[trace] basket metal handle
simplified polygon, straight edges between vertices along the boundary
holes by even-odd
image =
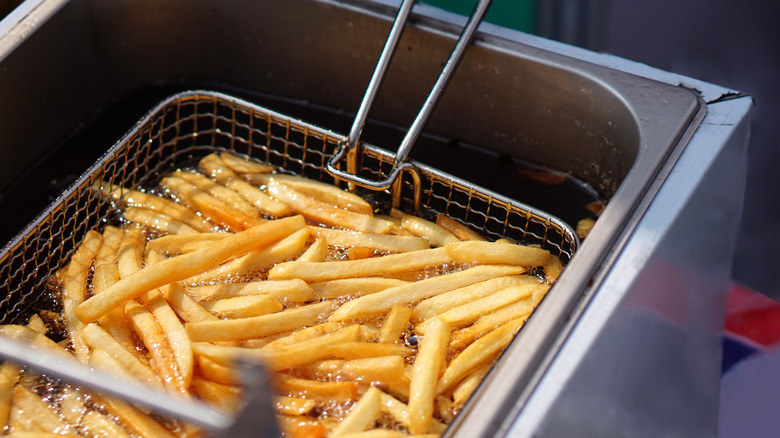
[[[492,0],[479,0],[451,53],[449,58],[416,118],[406,134],[393,159],[393,167],[386,179],[377,181],[367,179],[357,175],[357,161],[360,136],[364,128],[369,111],[383,80],[415,0],[403,0],[381,54],[370,82],[347,139],[339,143],[337,150],[327,164],[327,171],[334,176],[373,190],[383,190],[390,187],[404,169],[413,167],[406,160],[414,144],[417,140],[470,43]],[[339,163],[343,160],[347,160],[347,170],[342,170]]]

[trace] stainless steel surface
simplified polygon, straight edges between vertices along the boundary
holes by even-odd
[[[719,360],[724,260],[729,259],[739,213],[749,97],[721,100],[730,90],[615,58],[483,24],[427,127],[427,133],[444,136],[496,154],[497,161],[517,157],[557,168],[583,179],[611,201],[555,287],[507,353],[513,366],[495,369],[451,432],[455,436],[491,436],[505,433],[553,436],[549,421],[566,419],[565,426],[631,435],[714,435],[714,409],[719,381],[712,368]],[[0,54],[0,159],[2,186],[113,98],[161,81],[202,80],[342,109],[357,108],[391,22],[397,2],[371,0],[348,2],[301,0],[270,2],[99,1],[73,0],[51,8],[50,14],[33,22],[35,31],[21,39],[16,32],[0,36],[0,47],[12,47]],[[403,73],[388,75],[373,118],[399,126],[408,126],[412,109],[438,74],[437,60],[444,60],[464,19],[429,7],[416,6],[393,64]],[[713,202],[710,184],[716,172],[727,171],[733,185],[720,203]],[[670,399],[686,406],[686,417],[664,409]],[[663,264],[667,256],[687,253],[692,263]],[[665,324],[648,324],[647,314],[668,317]],[[607,372],[594,378],[583,370],[596,370],[603,363]],[[563,399],[555,394],[583,394],[586,387],[594,394]],[[41,114],[57,114],[47,119],[46,130],[39,129]],[[506,187],[516,184],[512,174],[506,174]],[[577,412],[597,412],[602,415],[579,416]],[[603,382],[614,375],[615,386]],[[379,139],[377,146],[393,149]]]
[[[378,62],[365,96],[358,111],[355,121],[347,139],[328,165],[328,170],[332,174],[365,187],[380,190],[390,187],[404,169],[406,160],[413,146],[417,140],[450,81],[467,48],[471,43],[474,35],[491,2],[490,0],[480,0],[474,10],[456,43],[452,52],[423,105],[401,143],[394,157],[394,168],[384,181],[370,181],[357,177],[350,171],[341,171],[338,162],[358,146],[359,136],[365,125],[366,117],[394,53],[414,1],[403,0]]]

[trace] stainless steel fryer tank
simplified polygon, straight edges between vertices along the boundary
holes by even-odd
[[[717,86],[487,24],[482,27],[429,124],[427,131],[492,152],[498,157],[516,157],[565,171],[590,184],[611,201],[561,278],[448,433],[452,436],[705,436],[715,435],[720,366],[720,336],[745,174],[750,98]],[[152,84],[202,81],[349,111],[355,111],[390,25],[395,2],[375,0],[169,1],[27,0],[0,23],[0,187],[6,187],[78,127],[119,96],[130,95]],[[407,126],[446,57],[464,19],[431,7],[417,6],[372,116],[386,123]],[[393,150],[395,144],[372,143]],[[506,186],[517,183],[507,174]]]

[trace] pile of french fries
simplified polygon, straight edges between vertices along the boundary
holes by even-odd
[[[446,215],[431,221],[395,211],[389,216],[377,215],[364,199],[328,184],[275,172],[271,167],[228,153],[214,153],[200,160],[197,169],[179,170],[165,177],[154,192],[98,183],[92,188],[122,208],[122,223],[89,232],[64,268],[52,280],[62,300],[61,322],[67,328],[68,338],[58,344],[46,337],[47,324],[35,316],[28,325],[2,325],[3,334],[27,340],[33,347],[73,356],[91,366],[186,397],[200,399],[229,414],[241,411],[243,390],[233,363],[238,358],[261,360],[272,375],[277,418],[286,437],[354,437],[437,436],[443,433],[561,272],[561,261],[544,250],[502,240],[491,242]],[[0,369],[0,418],[8,434],[39,432],[94,436],[198,436],[197,428],[158,418],[125,402],[67,386],[54,392],[41,389],[40,379],[7,362]]]

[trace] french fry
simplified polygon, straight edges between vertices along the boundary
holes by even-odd
[[[308,239],[309,233],[308,228],[303,228],[266,247],[230,261],[187,279],[190,284],[197,284],[217,279],[236,278],[241,278],[266,269],[275,264],[298,255],[303,249]]]
[[[471,240],[482,241],[486,240],[483,236],[457,221],[443,214],[437,214],[435,223],[451,233],[461,240]]]
[[[299,416],[278,415],[277,418],[281,430],[285,437],[294,438],[324,438],[328,432],[328,428],[319,421],[303,419]]]
[[[188,287],[186,292],[195,299],[199,301],[204,301],[235,297],[259,295],[272,295],[284,303],[301,303],[311,301],[318,298],[311,286],[302,280],[298,279],[290,280],[271,280],[242,283],[232,283],[215,285]]]
[[[346,359],[354,359],[378,357],[394,355],[398,355],[404,357],[412,355],[414,351],[406,346],[394,344],[357,341],[351,341],[328,345],[326,349],[331,356]]]
[[[294,416],[300,416],[308,414],[316,406],[317,402],[314,400],[296,397],[278,396],[274,396],[274,406],[275,410],[283,415]]]
[[[193,185],[199,189],[210,194],[216,198],[222,201],[234,210],[239,212],[248,217],[255,219],[259,219],[259,214],[256,208],[242,197],[239,193],[214,181],[200,173],[180,170],[177,170],[172,177],[181,179]]]
[[[310,362],[306,365],[300,368],[302,374],[308,377],[320,379],[333,378],[365,382],[394,382],[403,378],[405,366],[404,358],[400,355],[391,355],[348,360],[338,360],[334,359]]]
[[[471,372],[480,366],[491,360],[508,345],[525,322],[525,318],[518,318],[503,325],[495,330],[480,338],[467,347],[450,362],[437,384],[436,393],[441,394],[448,390],[459,382]]]
[[[392,343],[398,341],[401,337],[408,329],[410,318],[412,314],[412,310],[410,307],[403,305],[396,305],[391,308],[382,325],[380,336],[378,342],[383,343]]]
[[[241,382],[236,372],[232,367],[220,364],[200,354],[197,359],[199,375],[204,378],[211,381],[227,385],[240,385]]]
[[[194,369],[194,362],[191,342],[182,324],[173,310],[165,299],[161,294],[157,293],[147,303],[148,308],[163,331],[166,340],[174,356],[177,365],[178,371],[183,381],[183,387],[185,391],[190,384],[192,380]]]
[[[192,208],[206,217],[212,222],[222,225],[235,232],[237,232],[260,224],[262,221],[257,218],[247,215],[235,209],[221,200],[199,189],[188,182],[176,177],[167,177],[162,180],[161,184],[176,195]]]
[[[161,387],[161,382],[156,374],[150,369],[149,364],[144,362],[136,355],[130,352],[124,347],[104,329],[96,324],[92,323],[85,326],[83,331],[84,339],[89,346],[93,349],[99,349],[104,351],[120,363],[132,375],[136,378],[152,386]]]
[[[326,322],[324,323],[315,325],[297,330],[290,334],[279,338],[266,344],[266,348],[279,348],[311,339],[336,331],[341,327],[337,323]]]
[[[524,271],[523,267],[505,266],[483,265],[460,271],[431,278],[406,285],[390,288],[374,294],[363,296],[347,302],[334,312],[330,317],[330,321],[340,321],[382,313],[399,304],[409,304],[454,289],[476,283],[497,276],[516,275]]]
[[[188,323],[186,327],[187,331],[193,342],[233,340],[239,340],[265,336],[288,331],[300,326],[314,324],[326,318],[332,311],[335,306],[334,302],[324,301],[322,302],[285,310],[271,314],[248,318]]]
[[[521,276],[505,276],[492,278],[478,283],[460,288],[423,300],[414,307],[411,318],[414,323],[431,318],[448,310],[461,305],[487,296],[496,291],[512,286],[524,284],[539,284],[538,280],[533,277],[519,275]]]
[[[417,325],[415,329],[415,333],[424,335],[431,321],[439,319],[445,321],[453,328],[461,328],[471,324],[482,316],[507,306],[530,297],[538,290],[546,290],[550,287],[546,285],[532,285],[524,285],[512,286],[497,291],[487,296],[452,308],[436,316]]]
[[[259,316],[280,311],[283,307],[278,298],[273,295],[267,294],[258,295],[231,297],[200,303],[204,308],[213,313],[219,318],[241,318]]]
[[[114,307],[147,291],[175,282],[180,281],[216,266],[231,257],[238,256],[269,244],[294,231],[304,227],[303,217],[295,216],[265,223],[225,238],[206,248],[190,253],[170,258],[156,264],[148,266],[134,274],[120,280],[105,291],[86,300],[76,308],[76,314],[83,323],[93,322],[110,311]]]
[[[492,363],[478,368],[467,377],[461,381],[453,391],[453,395],[452,404],[455,409],[459,409],[463,406],[479,385],[492,367]]]
[[[187,322],[206,321],[211,321],[219,319],[195,301],[186,293],[184,287],[177,283],[174,283],[160,289],[166,300],[183,320]]]
[[[391,395],[383,392],[380,395],[383,413],[384,412],[388,414],[397,422],[407,428],[410,428],[411,424],[411,417],[408,406]],[[434,419],[430,427],[429,432],[437,434],[443,433],[446,429],[446,425]]]
[[[199,233],[182,235],[180,234],[171,234],[155,238],[146,243],[146,251],[154,251],[162,253],[179,254],[192,251],[188,251],[183,250],[188,246],[190,247],[195,244],[207,244],[216,242],[230,235],[228,233],[220,232],[201,232]]]
[[[366,277],[385,276],[400,273],[419,270],[427,267],[441,265],[453,261],[443,247],[397,254],[393,254],[378,258],[373,258],[351,261],[315,262],[307,262],[293,261],[281,263],[273,267],[268,273],[269,279],[289,279],[298,278],[310,283],[331,280],[354,277]]]
[[[353,406],[345,417],[331,433],[331,437],[341,437],[347,434],[357,432],[363,431],[373,424],[380,413],[381,405],[380,390],[375,387],[370,387]]]
[[[220,152],[219,155],[224,164],[234,171],[240,173],[268,173],[274,171],[275,167],[253,161],[228,152]]]
[[[297,258],[297,261],[306,262],[322,262],[326,260],[328,253],[328,245],[327,240],[323,237],[319,237],[315,239],[315,240],[303,254]]]
[[[368,248],[374,250],[392,252],[405,252],[422,250],[430,247],[426,240],[418,237],[360,232],[349,230],[340,230],[314,226],[310,226],[310,230],[313,236],[326,238],[328,245],[334,246]]]
[[[216,363],[222,365],[230,366],[237,357],[262,360],[270,371],[282,370],[313,361],[322,359],[331,355],[328,346],[357,339],[359,332],[359,326],[352,325],[331,333],[294,344],[275,348],[257,348],[253,349],[229,346],[214,345],[207,343],[196,343],[192,345],[196,354],[207,357]]]
[[[15,364],[9,362],[5,362],[0,365],[0,428],[3,428],[8,425],[11,409],[13,388],[16,384],[19,378],[21,369]]]
[[[419,344],[411,378],[409,402],[410,422],[410,432],[415,435],[424,433],[428,431],[433,420],[434,404],[434,399],[436,395],[436,385],[445,363],[445,358],[450,332],[450,327],[443,319],[430,322],[427,333]]]
[[[376,277],[364,277],[360,278],[347,278],[311,283],[310,286],[319,299],[336,299],[344,297],[354,298],[382,291],[389,288],[408,284],[409,282],[390,278]]]
[[[98,250],[102,243],[102,235],[94,231],[89,231],[72,257],[65,271],[62,288],[63,319],[70,332],[74,350],[79,358],[87,359],[89,351],[84,344],[81,335],[83,324],[75,315],[75,309],[86,300],[88,275]]]
[[[97,405],[103,406],[108,413],[118,418],[121,424],[129,430],[134,435],[146,438],[172,438],[175,436],[167,430],[158,422],[148,415],[126,403],[110,398],[92,394],[93,399]]]
[[[145,226],[159,231],[164,233],[175,234],[193,234],[198,232],[196,230],[185,223],[177,220],[161,212],[150,210],[143,208],[130,206],[125,209],[123,216],[125,220]]]
[[[542,266],[546,264],[549,259],[550,255],[549,251],[538,248],[508,243],[496,242],[464,241],[451,243],[445,246],[447,252],[456,262],[463,263],[498,264],[506,264],[526,266]]]
[[[170,391],[188,395],[187,385],[178,366],[177,360],[166,338],[163,330],[147,308],[132,300],[124,305],[125,314],[136,332],[152,357],[152,363],[164,386]]]
[[[31,418],[33,423],[42,430],[56,432],[70,432],[72,428],[64,421],[59,416],[56,411],[40,398],[38,395],[21,385],[17,385],[13,391],[13,396],[14,404],[22,411],[24,416]]]
[[[85,413],[82,419],[81,424],[84,429],[94,437],[117,438],[129,438],[132,436],[124,427],[97,411],[91,410]]]
[[[199,398],[225,412],[232,413],[238,411],[243,404],[243,399],[241,393],[241,388],[237,386],[227,385],[196,377],[192,381],[193,390]]]
[[[373,213],[373,209],[371,205],[361,197],[330,184],[298,176],[281,174],[275,174],[266,173],[260,174],[247,175],[254,184],[263,185],[269,185],[273,180],[289,187],[307,196],[318,200],[326,204],[334,206],[357,213],[371,216]]]
[[[352,400],[357,397],[358,385],[356,382],[321,381],[298,378],[286,374],[276,373],[273,378],[275,389],[278,393],[294,396],[300,395],[308,399],[335,401],[343,401]]]
[[[456,236],[443,227],[434,223],[419,217],[410,215],[403,215],[401,222],[401,227],[414,235],[422,237],[429,242],[431,246],[442,247],[447,244],[461,241]]]
[[[556,281],[563,270],[563,266],[561,261],[559,257],[551,255],[547,263],[543,266],[543,270],[545,278],[545,283],[552,284]]]
[[[308,219],[327,225],[337,227],[382,234],[389,232],[393,227],[392,223],[372,216],[343,209],[307,196],[271,178],[268,182],[268,193],[291,207],[293,211],[303,215]]]
[[[128,207],[139,207],[157,212],[183,223],[200,232],[204,232],[213,231],[216,227],[215,225],[192,210],[185,206],[164,198],[136,190],[132,190],[115,185],[104,183],[96,183],[93,187],[105,195],[110,197],[114,200]]]
[[[232,170],[226,166],[225,161],[222,157],[216,154],[210,154],[199,161],[199,168],[230,189],[233,190],[261,212],[276,217],[282,217],[291,214],[289,206],[271,197],[261,190],[243,180]]]
[[[519,318],[527,318],[536,307],[531,299],[521,301],[503,308],[499,310],[481,317],[473,324],[460,330],[456,330],[451,336],[450,351],[459,351],[480,337],[511,320]]]

